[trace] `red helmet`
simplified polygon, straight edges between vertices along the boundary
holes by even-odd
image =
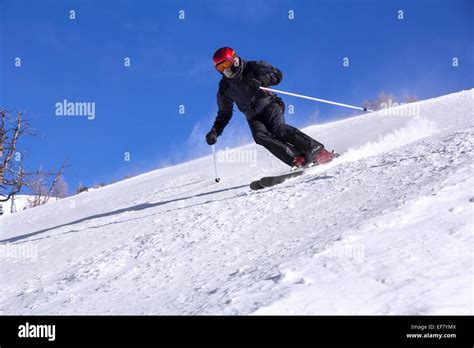
[[[215,52],[213,56],[213,61],[215,66],[225,61],[233,61],[233,58],[237,56],[236,52],[231,48],[229,47],[222,47]]]
[[[213,62],[216,69],[218,71],[226,77],[228,78],[232,78],[236,76],[240,73],[241,69],[241,62],[240,58],[237,54],[232,48],[228,47],[222,47],[215,52],[213,56]]]

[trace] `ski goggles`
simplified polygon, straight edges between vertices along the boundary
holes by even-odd
[[[222,73],[226,70],[230,68],[233,64],[233,62],[228,60],[226,60],[220,63],[219,63],[215,66],[216,70]]]

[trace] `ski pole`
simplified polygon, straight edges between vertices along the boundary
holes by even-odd
[[[350,105],[331,101],[312,97],[302,95],[283,91],[270,88],[263,87],[259,87],[263,90],[284,94],[310,100],[317,101],[329,104],[341,106],[354,109],[373,112],[374,111],[366,108],[364,108]]]
[[[219,176],[218,178],[217,169],[217,165],[216,158],[215,147],[216,146],[212,145],[212,149],[214,162],[215,174],[215,181],[217,184],[220,180]]]

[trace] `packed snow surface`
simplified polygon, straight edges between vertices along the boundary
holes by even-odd
[[[473,138],[474,132],[473,89],[411,104],[415,111],[376,112],[336,122],[307,128],[306,132],[344,155],[327,165],[311,168],[304,175],[274,187],[252,192],[247,185],[260,176],[287,172],[288,168],[255,144],[233,149],[222,149],[218,154],[220,183],[214,183],[214,170],[211,156],[145,174],[105,187],[0,218],[0,314],[473,314],[473,237],[474,207]]]

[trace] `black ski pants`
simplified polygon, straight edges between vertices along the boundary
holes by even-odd
[[[264,147],[283,162],[291,166],[295,157],[299,155],[305,155],[316,146],[321,144],[296,128],[285,123],[284,114],[284,104],[275,101],[270,103],[261,113],[247,120],[254,139],[256,143]]]

